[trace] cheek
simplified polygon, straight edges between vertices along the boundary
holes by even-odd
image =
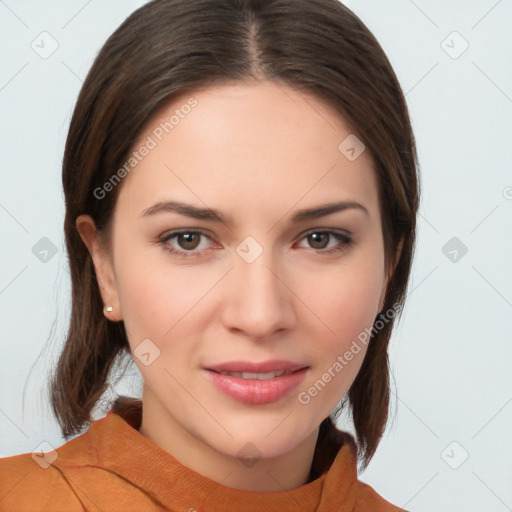
[[[372,326],[378,310],[383,281],[383,259],[377,251],[360,252],[352,258],[348,259],[334,271],[332,267],[325,270],[325,273],[316,273],[314,282],[316,286],[310,286],[305,304],[317,315],[316,319],[308,310],[309,339],[316,340],[312,347],[314,360],[318,362],[312,377],[319,378],[329,369],[337,378],[331,379],[334,385],[330,385],[326,395],[330,395],[334,404],[345,394],[355,378],[363,361],[369,339],[368,333]]]
[[[127,330],[133,341],[140,337],[152,339],[158,337],[162,330],[171,328],[172,319],[168,315],[173,296],[176,292],[168,286],[168,279],[163,275],[158,275],[155,270],[137,264],[136,258],[126,258],[119,266],[118,274],[119,278],[118,289],[121,309]]]
[[[373,268],[362,268],[353,268],[340,279],[340,283],[337,289],[333,289],[331,299],[326,305],[330,320],[337,335],[344,339],[357,335],[359,331],[372,323],[377,312],[382,283],[380,274]]]
[[[317,275],[313,292],[309,293],[307,304],[319,317],[315,318],[308,312],[310,316],[308,338],[316,341],[311,346],[310,356],[315,363],[309,379],[302,386],[297,398],[299,404],[306,406],[308,411],[314,411],[318,417],[326,417],[348,391],[358,374],[366,353],[370,330],[373,324],[378,307],[382,283],[382,274],[378,271],[379,265],[375,260],[373,265],[348,265],[339,269],[334,277],[332,271],[323,279]]]
[[[317,272],[313,281],[314,285],[304,288],[305,304],[318,315],[319,321],[316,325],[322,326],[325,334],[322,339],[332,339],[331,343],[338,344],[350,340],[366,327],[371,326],[378,311],[379,303],[383,282],[383,267],[382,262],[375,258],[366,259],[357,257],[354,261],[339,266],[334,272],[332,268],[326,269],[325,273]]]
[[[163,249],[154,249],[150,251],[134,250],[127,257],[119,258],[116,264],[118,281],[117,285],[121,309],[129,340],[132,347],[148,337],[163,348],[169,341],[178,337],[193,338],[195,329],[199,335],[200,327],[206,321],[204,308],[201,308],[201,301],[212,290],[222,274],[222,269],[204,269],[201,273],[193,266],[178,265],[169,263],[167,255]],[[200,322],[196,315],[202,315]],[[120,243],[119,254],[122,248]]]

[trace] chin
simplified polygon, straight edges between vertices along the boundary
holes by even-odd
[[[308,435],[303,422],[300,430],[297,425],[291,423],[285,426],[283,420],[290,412],[286,412],[278,421],[269,422],[270,426],[266,428],[267,422],[252,422],[248,426],[240,425],[233,431],[239,433],[226,443],[214,443],[216,450],[230,457],[241,458],[262,458],[269,459],[282,456],[288,453],[305,441]]]

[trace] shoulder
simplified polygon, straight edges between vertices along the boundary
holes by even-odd
[[[107,473],[104,462],[101,458],[101,446],[98,442],[98,431],[113,421],[100,420],[91,423],[88,430],[54,449],[49,443],[42,443],[42,452],[26,453],[0,459],[0,511],[61,511],[72,512],[88,510],[101,510],[96,503],[101,486],[112,484],[113,475]],[[115,428],[106,432],[116,435]]]
[[[75,493],[58,468],[49,463],[48,454],[34,454],[28,453],[0,459],[0,511],[20,511],[65,510],[72,512],[85,510]]]
[[[357,493],[356,504],[353,512],[407,512],[406,510],[390,503],[381,496],[369,485],[357,479]]]
[[[326,446],[341,445],[335,460],[325,475],[326,480],[324,485],[325,501],[330,504],[338,504],[342,502],[350,512],[407,512],[406,510],[389,502],[372,487],[359,479],[357,466],[358,456],[357,444],[352,434],[337,429],[332,431]]]
[[[160,504],[148,490],[147,479],[138,464],[141,454],[146,452],[149,445],[143,436],[133,434],[133,429],[117,414],[109,413],[105,418],[92,422],[87,431],[55,449],[50,446],[41,453],[28,453],[0,459],[0,511],[19,512],[23,511],[40,512],[116,511],[139,510],[163,510]]]

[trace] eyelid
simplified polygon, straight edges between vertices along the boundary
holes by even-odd
[[[164,232],[159,238],[160,239],[170,238],[177,235],[184,233],[199,233],[209,238],[213,238],[212,233],[202,228],[198,228],[192,227],[194,228],[187,228],[175,229]]]
[[[345,236],[351,239],[353,234],[346,230],[338,228],[314,228],[306,231],[302,233],[298,236],[297,240],[300,240],[305,237],[311,234],[316,233],[324,233],[337,234]]]

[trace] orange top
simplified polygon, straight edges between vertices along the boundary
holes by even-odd
[[[357,480],[356,458],[349,444],[343,445],[329,469],[313,481],[290,491],[271,493],[262,493],[225,487],[183,465],[175,458],[138,432],[141,416],[141,409],[123,417],[113,409],[105,418],[92,422],[87,432],[75,438],[53,451],[38,455],[29,453],[0,459],[0,510],[12,512],[61,511],[117,511],[236,512],[290,512],[294,511],[313,512],[396,512],[402,510],[383,499],[368,485]]]

